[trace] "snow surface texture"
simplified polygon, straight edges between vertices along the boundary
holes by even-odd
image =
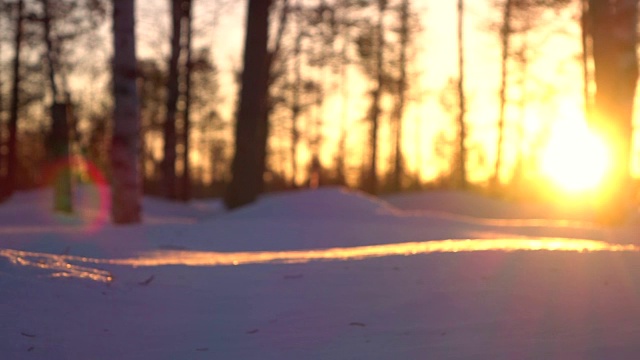
[[[640,226],[637,221],[615,228],[601,228],[585,221],[545,219],[550,209],[512,204],[457,192],[435,192],[393,196],[380,200],[352,191],[336,188],[267,195],[256,204],[227,214],[218,201],[197,201],[184,205],[156,199],[144,199],[144,224],[116,227],[108,224],[108,189],[85,187],[77,192],[78,216],[50,215],[51,193],[45,190],[17,194],[0,209],[0,359],[589,359],[640,359]]]

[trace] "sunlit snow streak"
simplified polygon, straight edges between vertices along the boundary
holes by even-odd
[[[639,252],[640,247],[633,245],[612,244],[600,241],[560,238],[516,239],[485,239],[428,241],[353,247],[304,250],[235,252],[185,251],[163,250],[143,254],[139,257],[118,259],[103,259],[66,255],[60,255],[5,249],[0,249],[0,255],[6,258],[14,264],[52,270],[54,277],[63,277],[86,278],[102,282],[111,282],[114,277],[107,271],[93,268],[88,265],[113,265],[139,267],[148,267],[173,265],[188,266],[225,266],[249,264],[278,263],[303,263],[317,261],[359,260],[369,258],[392,256],[407,256],[419,254],[489,251],[556,251],[589,252],[601,251],[616,252]]]

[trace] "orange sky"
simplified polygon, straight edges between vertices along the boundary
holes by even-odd
[[[522,116],[516,104],[507,108],[505,164],[511,165],[518,147],[522,145],[527,149],[542,141],[542,134],[554,122],[567,117],[580,117],[582,109],[582,78],[577,56],[581,52],[578,23],[571,19],[571,12],[556,14],[549,12],[544,19],[550,23],[558,20],[567,34],[551,36],[534,49],[535,54],[530,65],[531,80],[528,86],[529,105]],[[424,37],[420,42],[423,50],[418,66],[423,75],[411,85],[427,93],[423,103],[410,105],[405,118],[404,150],[412,170],[419,166],[424,178],[434,178],[448,165],[438,160],[433,150],[433,137],[440,131],[454,131],[452,119],[442,109],[438,101],[439,93],[446,83],[448,78],[457,74],[456,31],[456,2],[430,0],[415,2],[423,15]],[[468,117],[470,124],[469,145],[480,144],[484,149],[485,165],[480,167],[471,165],[471,178],[479,181],[488,177],[494,161],[498,110],[498,89],[500,78],[500,50],[497,34],[486,31],[489,22],[499,20],[499,13],[490,11],[488,0],[467,1],[466,41]],[[239,2],[220,17],[210,42],[214,46],[218,64],[222,71],[223,91],[227,90],[225,107],[227,119],[231,117],[233,100],[236,90],[232,85],[230,69],[239,68],[243,41],[244,2]],[[158,47],[159,39],[168,39],[167,27],[169,16],[166,1],[138,1],[138,8],[140,48],[140,57],[168,53],[168,40]],[[367,104],[366,99],[358,99],[361,103],[352,105],[351,129],[348,144],[351,166],[358,166],[363,162],[359,155],[363,142],[359,134],[366,134],[367,128],[360,120]],[[328,124],[325,134],[323,161],[328,164],[332,161],[338,137],[337,126]],[[357,99],[357,94],[367,89],[367,85],[359,75],[352,74],[349,82],[355,86],[353,99]],[[380,138],[382,150],[381,165],[386,164],[387,143],[384,128]],[[211,20],[213,13],[210,9],[195,12],[202,22]],[[521,118],[525,121],[525,143],[519,142],[518,125]],[[332,113],[331,104],[338,104],[339,100],[328,96],[326,110]],[[529,39],[535,43],[540,42],[541,35],[532,34]],[[511,93],[512,103],[517,102],[517,88]],[[158,22],[158,14],[164,17],[165,26]],[[339,117],[330,115],[326,118],[334,119]],[[423,161],[419,164],[415,161],[419,158]]]

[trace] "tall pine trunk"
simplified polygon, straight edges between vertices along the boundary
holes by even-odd
[[[301,111],[301,102],[302,80],[302,46],[303,30],[299,19],[301,15],[298,14],[297,27],[298,35],[297,33],[294,49],[294,80],[292,105],[291,146],[290,150],[292,174],[291,181],[291,186],[295,188],[297,186],[296,179],[298,173],[297,150],[300,137],[300,133],[298,128],[298,124]]]
[[[224,201],[227,208],[232,209],[254,202],[259,194],[262,181],[261,169],[264,169],[264,159],[261,155],[262,137],[266,131],[267,95],[269,76],[268,44],[269,10],[272,0],[249,0],[247,16],[244,55],[244,67],[242,75],[242,86],[235,130],[235,153],[231,168],[232,179],[225,193]]]
[[[177,199],[177,182],[176,170],[175,168],[177,155],[176,154],[176,145],[177,141],[176,126],[177,103],[179,95],[179,67],[180,50],[182,10],[182,0],[172,0],[172,25],[171,54],[169,64],[169,71],[167,87],[166,110],[166,116],[164,124],[164,157],[162,162],[164,195],[170,199]]]
[[[50,157],[49,161],[54,163],[63,164],[55,175],[53,187],[54,188],[53,209],[60,212],[69,213],[73,212],[72,193],[72,182],[71,169],[72,163],[70,160],[69,117],[70,106],[62,102],[58,102],[59,97],[59,93],[56,81],[56,64],[54,60],[54,46],[51,31],[51,25],[52,21],[50,0],[40,0],[44,11],[43,26],[43,39],[46,46],[46,50],[45,54],[48,70],[49,83],[53,102],[50,108],[51,125],[48,144],[48,153]]]
[[[17,164],[18,160],[17,151],[17,131],[18,117],[19,97],[21,77],[20,75],[21,55],[21,50],[23,39],[24,0],[18,0],[17,8],[14,44],[13,74],[12,87],[12,95],[10,107],[10,116],[8,129],[9,133],[8,145],[7,172],[6,182],[1,190],[3,197],[9,196],[14,193],[17,180]]]
[[[185,86],[184,92],[183,127],[183,143],[184,149],[183,154],[183,170],[180,195],[182,201],[189,201],[191,197],[191,170],[189,158],[190,150],[190,136],[191,120],[190,115],[191,107],[192,65],[192,27],[193,5],[193,0],[184,0],[185,7],[184,10],[184,21],[185,41],[184,48],[186,55]]]
[[[637,45],[637,25],[638,5],[636,0],[623,0],[607,1],[589,0],[589,11],[591,18],[596,90],[594,114],[592,124],[605,139],[614,158],[612,168],[606,176],[604,187],[604,195],[599,207],[601,220],[607,222],[617,222],[622,220],[629,204],[630,156],[631,148],[633,111],[638,72],[636,49]]]
[[[117,224],[139,223],[141,219],[141,184],[139,170],[139,137],[140,119],[138,95],[136,85],[136,56],[134,6],[134,0],[116,0],[113,4],[113,24],[114,46],[113,69],[114,97],[114,120],[111,150],[112,190],[112,206],[111,213],[112,221]]]
[[[586,119],[590,121],[593,107],[590,88],[591,77],[589,69],[589,59],[592,54],[591,53],[589,44],[589,40],[591,36],[590,32],[589,5],[589,0],[580,0],[581,6],[581,42],[582,50],[581,59],[583,74],[583,86],[584,108]]]
[[[4,148],[3,144],[4,142],[0,140],[0,203],[6,199],[3,193],[5,188],[6,177],[4,168],[4,164],[6,163]],[[3,132],[4,126],[4,94],[2,90],[4,87],[2,73],[4,69],[0,68],[0,139],[4,138]],[[2,56],[2,49],[3,45],[4,44],[0,43],[0,59]]]
[[[464,16],[464,0],[458,0],[458,22],[457,26],[458,38],[458,66],[459,74],[457,87],[459,99],[458,130],[458,157],[457,162],[459,187],[463,189],[467,188],[467,180],[466,161],[467,155],[466,142],[467,132],[465,120],[466,114],[466,103],[464,87],[465,76],[464,67],[464,30],[463,26]]]
[[[394,145],[394,154],[392,186],[394,191],[400,191],[402,187],[402,179],[404,175],[404,161],[402,149],[402,144],[403,140],[402,136],[404,115],[406,106],[407,82],[407,65],[408,63],[407,54],[409,43],[409,0],[403,0],[400,6],[400,44],[399,67],[400,73],[398,81],[398,89],[397,102],[394,117],[395,122],[393,143]]]
[[[506,113],[508,74],[508,61],[510,49],[511,25],[512,0],[505,0],[503,11],[503,22],[500,35],[501,35],[501,81],[499,93],[499,99],[500,103],[498,125],[498,136],[495,167],[491,185],[495,187],[500,185],[501,181],[500,177],[502,169],[503,163],[504,131],[504,126]]]
[[[378,140],[379,124],[382,111],[381,105],[384,77],[383,71],[384,51],[385,42],[384,37],[384,25],[383,20],[386,7],[386,0],[378,0],[378,18],[376,28],[376,53],[375,57],[376,69],[376,82],[375,87],[372,92],[371,119],[370,148],[371,153],[370,164],[366,191],[375,195],[378,191],[377,161],[378,155]]]

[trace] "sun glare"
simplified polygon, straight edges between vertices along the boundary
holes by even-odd
[[[590,130],[584,121],[573,120],[560,122],[552,130],[551,135],[541,157],[541,166],[543,174],[566,191],[575,193],[595,189],[601,182],[610,165],[610,156],[604,142]]]

